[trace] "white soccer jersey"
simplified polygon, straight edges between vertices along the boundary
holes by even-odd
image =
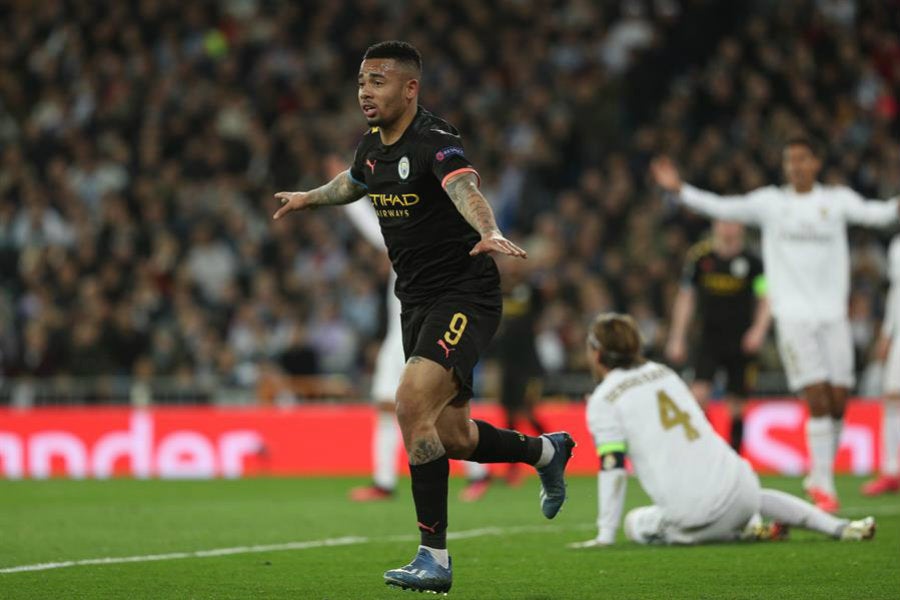
[[[890,245],[888,253],[888,274],[890,282],[890,287],[886,301],[885,314],[882,331],[884,336],[890,338],[900,339],[900,235],[896,235],[893,239]]]
[[[589,400],[587,411],[588,426],[598,450],[604,453],[624,443],[641,484],[654,503],[662,509],[667,520],[683,528],[699,527],[710,524],[722,516],[739,492],[744,461],[714,431],[684,382],[669,367],[653,362],[629,370],[613,369],[595,390]]]
[[[762,233],[762,252],[773,316],[782,320],[826,321],[846,318],[849,289],[849,254],[846,228],[849,223],[873,226],[885,226],[898,221],[897,200],[884,201],[864,201],[855,191],[843,186],[828,186],[817,184],[808,194],[798,194],[790,186],[761,188],[743,196],[723,197],[683,184],[680,196],[686,205],[713,218],[759,225]]]

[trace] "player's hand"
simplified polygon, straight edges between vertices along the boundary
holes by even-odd
[[[687,354],[686,347],[684,340],[679,338],[671,338],[666,346],[665,353],[667,358],[672,364],[679,365],[683,364],[686,359]]]
[[[581,549],[604,548],[610,548],[613,544],[601,541],[598,537],[593,539],[581,542],[576,542],[567,544],[566,547],[570,549]]]
[[[682,185],[682,181],[678,169],[668,157],[662,156],[651,161],[650,168],[651,173],[657,185],[670,192],[679,193]]]
[[[752,328],[745,332],[742,338],[741,344],[742,350],[745,354],[752,355],[757,354],[761,348],[766,338],[766,330],[759,330]]]
[[[470,252],[471,257],[479,254],[496,252],[507,255],[522,258],[527,258],[527,253],[522,249],[507,239],[499,232],[496,232],[486,235],[474,246]]]
[[[875,360],[881,363],[885,363],[887,360],[891,344],[891,338],[882,335],[877,338],[875,349]]]
[[[274,197],[280,200],[282,206],[274,213],[273,218],[276,221],[286,214],[293,211],[306,209],[310,207],[308,192],[289,192],[283,191],[275,194]]]

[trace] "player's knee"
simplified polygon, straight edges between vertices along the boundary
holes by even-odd
[[[804,389],[804,396],[808,403],[811,415],[816,417],[829,415],[831,412],[831,387],[826,383],[820,383],[807,386]]]
[[[624,520],[623,527],[626,538],[640,544],[656,544],[665,543],[666,537],[663,531],[663,523],[659,508],[654,506],[645,506],[633,509],[627,513]]]
[[[830,407],[832,418],[842,418],[846,409],[846,406],[849,394],[849,390],[847,388],[839,387],[833,387],[831,390],[831,402]]]
[[[422,395],[416,392],[414,386],[403,384],[397,390],[396,414],[399,426],[405,431],[412,429],[421,423],[425,418],[426,412],[422,404]]]
[[[640,535],[638,527],[639,515],[639,509],[632,509],[625,515],[623,526],[624,532],[627,539],[637,543],[646,543],[641,535]]]

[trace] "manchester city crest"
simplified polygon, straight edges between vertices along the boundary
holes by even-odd
[[[408,178],[410,171],[410,165],[408,157],[404,156],[400,160],[398,166],[398,173],[401,179],[405,180]]]
[[[750,266],[747,259],[739,256],[731,262],[730,269],[732,275],[737,278],[744,278],[748,275]]]

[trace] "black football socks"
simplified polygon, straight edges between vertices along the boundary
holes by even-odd
[[[446,549],[446,529],[447,531],[449,460],[445,454],[430,462],[418,465],[410,465],[413,496],[421,538],[421,545],[436,549]]]
[[[480,463],[514,463],[521,462],[534,465],[541,459],[543,448],[543,440],[539,437],[528,436],[513,430],[497,428],[490,424],[479,420],[474,420],[479,432],[479,438],[477,446],[468,460]]]

